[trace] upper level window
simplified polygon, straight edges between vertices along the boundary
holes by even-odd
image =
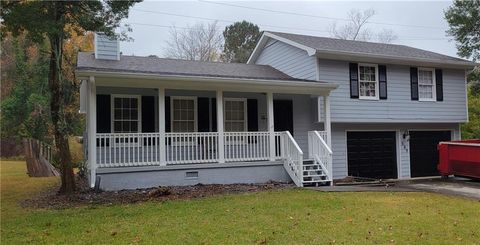
[[[369,64],[359,64],[358,68],[359,70],[359,98],[362,99],[372,99],[377,100],[379,99],[378,90],[378,67],[377,65]]]
[[[224,112],[225,110],[224,127],[226,132],[242,132],[247,131],[247,114],[246,106],[247,108],[247,103],[246,99],[240,98],[225,98],[224,101]]]
[[[436,100],[435,77],[434,69],[432,68],[419,68],[418,71],[418,89],[419,101],[434,101]]]
[[[113,121],[112,121],[114,133],[133,133],[140,132],[140,96],[132,95],[112,95],[113,104],[112,102],[113,110],[112,109],[113,117]]]
[[[171,114],[172,132],[195,132],[197,123],[196,122],[197,114],[196,97],[172,97],[171,106]]]

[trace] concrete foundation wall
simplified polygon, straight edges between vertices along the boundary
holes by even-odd
[[[220,164],[204,164],[179,166],[132,168],[99,169],[99,173],[97,173],[97,179],[100,189],[109,191],[114,190],[130,189],[145,188],[161,186],[180,186],[202,184],[224,184],[247,183],[265,183],[271,181],[286,182],[290,182],[291,180],[281,163],[264,162],[264,163]]]

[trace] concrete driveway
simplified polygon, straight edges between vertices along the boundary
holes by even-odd
[[[397,183],[397,186],[403,188],[416,190],[436,193],[448,195],[461,196],[473,199],[480,200],[480,181],[474,181],[469,179],[454,177],[446,179],[437,178],[425,179],[421,179],[405,181],[401,181]]]

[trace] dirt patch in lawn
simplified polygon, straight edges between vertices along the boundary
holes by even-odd
[[[223,194],[254,192],[269,190],[294,188],[294,185],[285,183],[275,182],[271,182],[263,184],[229,184],[223,185],[217,184],[205,185],[201,184],[190,186],[175,186],[163,187],[163,186],[151,188],[131,190],[111,191],[104,191],[98,192],[88,188],[82,188],[76,192],[70,195],[61,195],[57,194],[58,188],[52,188],[31,199],[25,200],[21,203],[22,207],[49,209],[58,209],[83,206],[92,205],[103,205],[126,204],[136,203],[148,201],[159,201],[161,202],[171,200],[201,198]],[[82,183],[81,186],[87,186]]]

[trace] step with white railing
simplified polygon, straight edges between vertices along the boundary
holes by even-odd
[[[326,134],[319,131],[309,131],[308,134],[309,158],[311,159],[303,161],[304,171],[303,181],[304,185],[314,185],[316,186],[326,184],[333,185],[332,164],[332,151],[328,145],[325,140]]]

